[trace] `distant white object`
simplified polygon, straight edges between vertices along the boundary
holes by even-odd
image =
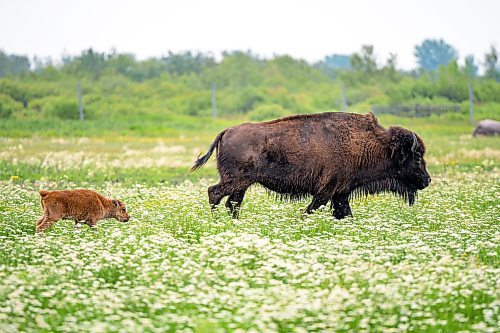
[[[479,121],[473,133],[473,136],[481,135],[492,136],[496,135],[500,135],[500,121],[490,120],[491,119],[487,119],[485,120]]]

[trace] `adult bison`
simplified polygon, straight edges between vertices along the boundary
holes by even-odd
[[[473,133],[473,136],[481,135],[490,136],[500,135],[500,122],[493,120],[487,119],[478,122],[476,127]]]
[[[317,114],[291,116],[267,122],[255,123],[245,123],[225,130],[218,134],[206,155],[198,158],[190,171],[196,170],[207,162],[216,147],[217,149],[217,166],[220,177],[219,184],[208,187],[209,201],[212,208],[219,204],[223,197],[229,196],[225,205],[236,219],[245,193],[252,184],[257,183],[287,198],[296,199],[310,195],[314,198],[305,211],[309,213],[330,201],[334,217],[338,219],[353,215],[348,202],[353,195],[365,195],[383,192],[391,192],[400,196],[411,205],[414,203],[417,191],[426,188],[431,181],[423,157],[425,153],[424,143],[415,133],[400,127],[391,127],[387,130],[380,126],[372,113],[365,115],[346,113],[329,112]]]

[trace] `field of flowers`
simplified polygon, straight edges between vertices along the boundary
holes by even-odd
[[[205,189],[216,181],[212,173],[203,178],[145,185],[134,172],[125,182],[91,182],[85,173],[76,181],[70,177],[53,178],[51,172],[79,176],[72,171],[84,162],[79,156],[85,151],[92,164],[85,172],[110,167],[108,161],[118,161],[110,168],[140,168],[146,173],[161,172],[162,167],[189,167],[189,156],[197,156],[199,143],[163,143],[159,141],[129,143],[126,147],[81,138],[78,145],[67,139],[2,139],[0,157],[11,177],[0,182],[0,332],[34,331],[39,332],[368,332],[498,332],[500,308],[500,196],[499,146],[495,138],[474,140],[463,135],[449,141],[442,137],[430,139],[452,148],[431,148],[429,157],[433,182],[429,188],[421,192],[415,206],[409,207],[397,198],[387,195],[355,200],[352,205],[354,217],[339,221],[334,220],[326,207],[307,217],[301,214],[307,202],[279,202],[259,187],[251,188],[244,201],[239,221],[231,219],[222,208],[211,215]],[[75,230],[71,221],[60,221],[43,235],[34,235],[34,223],[41,215],[38,193],[39,188],[70,188],[79,186],[92,188],[106,195],[123,199],[133,219],[126,223],[104,219],[96,229],[83,228]],[[32,175],[45,174],[45,177],[27,179],[16,172],[23,169],[19,165],[37,168]],[[164,158],[150,159],[156,153]]]

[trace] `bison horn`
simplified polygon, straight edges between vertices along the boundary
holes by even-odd
[[[411,149],[412,152],[415,153],[416,149],[418,146],[418,141],[416,136],[415,133],[412,133],[413,139],[413,143]]]

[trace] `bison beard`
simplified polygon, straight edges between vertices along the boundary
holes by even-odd
[[[279,197],[294,200],[309,196],[314,197],[305,212],[310,213],[330,201],[333,216],[339,219],[352,215],[349,200],[356,196],[365,196],[385,192],[392,193],[401,197],[412,206],[418,190],[427,187],[430,182],[430,177],[425,168],[423,157],[425,150],[422,140],[413,133],[401,127],[391,127],[387,130],[380,126],[372,113],[365,115],[329,112],[320,114],[291,116],[264,123],[246,123],[225,130],[219,133],[206,154],[197,160],[190,171],[194,171],[206,163],[215,149],[217,149],[217,165],[220,177],[220,183],[208,188],[209,202],[213,209],[224,197],[229,196],[225,205],[236,219],[246,191],[252,184],[257,183],[277,193]]]

